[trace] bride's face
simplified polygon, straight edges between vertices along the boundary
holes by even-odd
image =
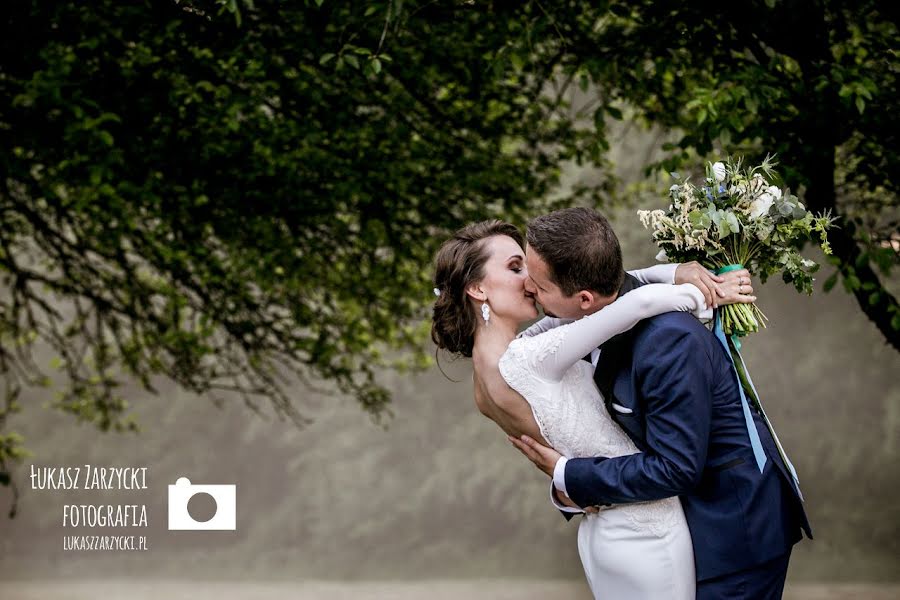
[[[547,316],[576,319],[592,312],[594,298],[583,291],[571,296],[566,296],[552,278],[550,267],[537,252],[529,246],[526,259],[529,275],[529,280],[526,285],[527,290],[531,291]]]
[[[536,318],[538,314],[534,297],[525,287],[528,276],[525,260],[525,252],[516,241],[507,236],[499,235],[487,239],[485,243],[489,256],[484,266],[484,279],[476,286],[487,300],[491,310],[491,318],[511,319],[518,323]],[[476,302],[478,310],[482,302]]]

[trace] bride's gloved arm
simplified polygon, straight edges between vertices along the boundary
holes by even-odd
[[[670,311],[690,311],[700,318],[708,311],[703,295],[698,288],[690,284],[675,285],[659,284],[648,284],[632,291],[594,314],[530,338],[525,338],[516,341],[536,374],[547,380],[558,381],[572,365],[611,338],[634,327],[641,320]]]
[[[544,333],[562,325],[573,322],[575,319],[564,319],[546,316],[539,320],[518,334],[517,337],[532,337]]]
[[[655,283],[692,283],[702,289],[707,305],[716,298],[716,284],[724,280],[720,277],[715,276],[696,262],[688,263],[670,263],[629,271],[628,274],[644,284]],[[575,319],[561,319],[554,317],[544,317],[520,333],[517,337],[531,337],[545,333],[556,327],[572,323]],[[712,319],[712,310],[708,315],[699,319]],[[744,275],[749,278],[749,273],[742,271]]]
[[[641,269],[627,271],[627,273],[633,276],[644,284],[658,283],[667,284],[674,284],[676,272],[680,264],[678,263],[672,263],[670,264],[661,264]],[[526,329],[519,333],[517,337],[532,337],[548,331],[556,327],[573,322],[575,319],[562,319],[554,317],[544,317],[533,324]]]
[[[714,292],[712,288],[715,282],[710,274],[697,263],[670,263],[651,266],[646,268],[626,271],[644,284],[668,284],[693,282],[706,288],[705,294],[707,305],[712,300]],[[546,332],[554,328],[575,321],[571,319],[561,319],[553,317],[544,317],[520,333],[516,337],[532,337]]]
[[[670,263],[666,264],[660,264],[641,269],[627,271],[627,273],[638,279],[641,283],[648,284],[654,283],[671,284],[675,283],[676,272],[680,264],[678,263]]]

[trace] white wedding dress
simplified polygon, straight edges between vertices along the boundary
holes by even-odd
[[[565,457],[623,456],[639,452],[633,442],[611,418],[593,379],[594,366],[582,359],[610,338],[633,327],[639,320],[674,310],[693,311],[698,317],[709,316],[703,296],[694,285],[664,285],[641,286],[595,314],[576,320],[544,319],[524,332],[512,342],[499,362],[499,369],[507,383],[528,401],[543,438]],[[692,600],[695,596],[695,573],[691,538],[679,499],[673,497],[655,501],[617,505],[584,516],[578,529],[578,550],[594,598],[614,600]],[[672,281],[675,265],[663,265],[631,273],[642,280]]]

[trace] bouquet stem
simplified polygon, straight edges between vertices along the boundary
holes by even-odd
[[[760,331],[760,325],[765,329],[767,318],[764,313],[754,304],[733,304],[722,307],[723,330],[728,335],[735,335],[741,336]]]

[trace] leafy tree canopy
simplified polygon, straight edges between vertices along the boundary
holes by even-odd
[[[646,168],[673,170],[720,150],[755,158],[777,151],[786,183],[800,189],[811,210],[832,210],[842,221],[832,239],[838,276],[891,345],[900,350],[900,307],[883,283],[898,262],[897,157],[897,12],[886,3],[819,1],[672,2],[330,1],[176,1],[64,3],[15,0],[7,5],[0,42],[0,214],[0,366],[7,393],[0,426],[25,386],[51,384],[46,365],[35,365],[30,352],[38,342],[52,348],[65,381],[56,406],[104,429],[134,428],[116,388],[123,376],[135,377],[152,391],[152,377],[162,375],[197,393],[235,392],[254,408],[267,398],[283,416],[304,420],[285,374],[305,381],[330,380],[377,416],[390,399],[374,376],[382,368],[425,364],[424,336],[431,256],[445,234],[464,223],[496,216],[517,221],[560,203],[610,203],[617,187],[609,170],[607,124],[625,115],[673,133],[664,161]],[[569,161],[601,169],[601,183],[559,192],[559,171]],[[0,434],[0,462],[21,457],[18,437]]]

